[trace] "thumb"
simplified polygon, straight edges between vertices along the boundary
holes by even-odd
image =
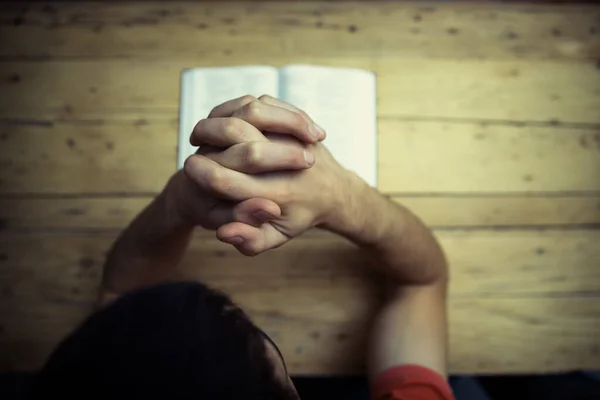
[[[227,202],[220,202],[209,210],[207,217],[207,224],[206,228],[211,229],[217,229],[224,225],[233,222],[238,222],[252,226],[258,227],[264,223],[281,217],[281,209],[277,204],[270,200],[262,198],[252,198],[236,204]]]
[[[270,223],[266,223],[258,227],[236,222],[225,225],[219,228],[216,233],[219,240],[231,244],[237,248],[239,252],[247,256],[254,256],[262,253],[266,251],[280,246],[287,242],[289,238],[278,230]]]

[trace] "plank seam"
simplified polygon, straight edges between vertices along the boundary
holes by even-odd
[[[600,129],[600,123],[576,122],[564,122],[556,119],[545,121],[521,120],[480,119],[472,118],[436,117],[405,116],[387,115],[378,115],[378,120],[385,121],[414,122],[436,122],[463,125],[497,126],[524,127],[534,127],[551,128],[560,132],[561,129],[570,130],[589,130]],[[88,119],[46,119],[30,118],[8,117],[0,117],[0,126],[29,126],[46,127],[50,128],[57,124],[80,126],[124,125],[139,122],[140,118],[106,120],[102,118]],[[144,113],[149,112],[155,115],[157,111],[172,114],[176,114],[176,109],[164,108],[145,108],[123,107],[119,111],[127,110]],[[144,118],[144,125],[149,125],[153,123],[177,123],[179,119],[165,116],[164,118]]]

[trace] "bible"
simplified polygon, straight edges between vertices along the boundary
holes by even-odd
[[[376,107],[376,77],[374,73],[358,69],[302,65],[289,65],[278,69],[267,66],[247,66],[187,69],[182,72],[180,110],[178,154],[177,161],[178,168],[182,168],[185,159],[197,150],[189,142],[189,138],[195,124],[200,120],[207,117],[212,108],[228,100],[248,94],[258,97],[263,94],[271,95],[302,109],[318,124],[326,130],[327,136],[323,143],[343,167],[353,171],[374,188],[377,183],[377,130]]]

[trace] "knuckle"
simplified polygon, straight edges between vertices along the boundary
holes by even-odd
[[[262,156],[262,152],[259,145],[256,143],[248,143],[245,149],[244,154],[244,163],[249,166],[256,166],[261,163]]]
[[[306,131],[310,128],[309,123],[310,120],[305,118],[304,116],[298,113],[294,113],[294,124],[299,128]]]
[[[212,190],[217,192],[221,192],[224,187],[224,178],[218,168],[212,168],[205,172],[204,178],[208,187]]]
[[[244,106],[244,111],[243,113],[245,117],[251,120],[257,119],[261,115],[262,103],[259,101],[253,101]]]
[[[304,119],[308,121],[312,121],[312,120],[308,114],[303,110],[299,109],[299,113]]]
[[[257,98],[249,94],[245,94],[247,95],[242,96],[239,100],[242,105],[244,105],[252,102],[257,101]]]
[[[259,102],[260,101],[270,100],[274,99],[273,97],[267,94],[264,94],[258,97]]]
[[[185,174],[189,177],[195,170],[195,159],[194,155],[187,157],[184,162],[183,169]]]
[[[237,142],[243,140],[243,121],[237,118],[229,118],[224,122],[223,131],[224,136]]]
[[[212,108],[208,115],[209,118],[213,117],[220,109],[221,106],[219,105]]]

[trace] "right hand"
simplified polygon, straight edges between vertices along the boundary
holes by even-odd
[[[235,202],[243,202],[253,198],[262,198],[271,200],[281,208],[281,215],[259,226],[254,226],[238,221],[225,224],[217,229],[217,237],[224,242],[232,244],[244,255],[255,255],[279,246],[309,229],[319,225],[325,225],[343,208],[345,203],[352,201],[352,183],[356,180],[356,176],[341,167],[326,148],[321,143],[303,144],[294,139],[277,135],[268,135],[271,141],[286,141],[288,148],[307,151],[314,157],[315,163],[311,168],[302,170],[273,172],[251,175],[244,173],[244,165],[249,160],[260,160],[265,163],[278,157],[257,147],[252,152],[252,157],[246,158],[237,156],[236,144],[220,136],[220,146],[231,145],[226,150],[218,152],[209,151],[189,157],[185,164],[186,175],[202,189],[215,194],[217,197]],[[214,135],[202,130],[195,130],[191,142],[200,145],[215,143]],[[270,99],[284,104],[287,109],[296,109],[299,115],[306,115],[288,104],[275,99]],[[244,146],[254,146],[251,142]],[[270,132],[277,132],[274,128]]]

